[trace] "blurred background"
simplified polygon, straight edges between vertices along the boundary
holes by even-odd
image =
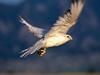
[[[38,39],[35,37],[34,37],[32,33],[28,32],[28,31],[27,27],[19,22],[19,16],[21,16],[31,24],[35,26],[41,27],[47,30],[49,30],[53,23],[55,23],[58,18],[58,16],[63,16],[65,10],[66,10],[71,7],[70,6],[71,0],[0,0],[0,74],[3,73],[7,73],[11,74],[16,73],[42,73],[40,74],[47,73],[56,73],[77,72],[99,72],[100,70],[100,24],[99,26],[100,20],[100,9],[99,5],[100,1],[98,0],[85,0],[85,5],[83,10],[76,25],[77,26],[72,27],[68,33],[69,34],[73,37],[73,40],[61,46],[47,49],[47,53],[42,57],[40,57],[36,54],[31,55],[28,57],[24,58],[20,58],[20,51],[29,47],[33,45]]]

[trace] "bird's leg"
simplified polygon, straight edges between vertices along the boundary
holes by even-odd
[[[39,57],[40,56],[43,56],[46,52],[46,48],[41,48],[38,52]]]

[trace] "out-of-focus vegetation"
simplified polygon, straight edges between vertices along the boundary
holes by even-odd
[[[55,73],[57,74],[53,73],[42,73],[44,74],[38,73],[1,73],[0,75],[100,75],[100,73]]]

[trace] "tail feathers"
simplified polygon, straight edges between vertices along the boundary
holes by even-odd
[[[25,57],[34,53],[38,50],[44,46],[43,39],[42,39],[38,41],[37,42],[34,46],[33,46],[26,49],[21,52],[22,53],[24,53],[19,57]]]

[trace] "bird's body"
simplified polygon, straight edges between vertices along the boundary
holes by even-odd
[[[74,23],[76,23],[82,9],[84,4],[83,1],[84,0],[72,0],[72,2],[70,10],[67,10],[65,13],[63,17],[59,17],[59,18],[56,23],[52,24],[55,26],[51,27],[51,29],[44,35],[43,36],[43,31],[45,31],[41,28],[35,27],[26,22],[23,18],[19,17],[21,18],[20,22],[24,24],[28,27],[29,31],[33,33],[36,37],[40,38],[41,39],[37,41],[33,46],[26,49],[21,52],[25,52],[20,56],[23,57],[24,57],[34,53],[37,51],[40,56],[43,56],[45,54],[46,50],[46,48],[57,46],[59,46],[73,39],[72,38],[70,35],[67,34],[67,33],[70,28],[76,24]]]
[[[68,40],[68,36],[64,34],[55,33],[54,35],[49,36],[45,38],[44,37],[45,47],[49,48],[48,47],[58,46],[63,44],[70,40],[69,38]],[[72,39],[72,38],[71,37],[71,39]]]
[[[60,35],[56,35],[58,36],[52,36],[46,39],[48,40],[45,40],[45,47],[49,47],[58,46],[63,44],[69,39],[67,38],[63,35],[64,36]]]

